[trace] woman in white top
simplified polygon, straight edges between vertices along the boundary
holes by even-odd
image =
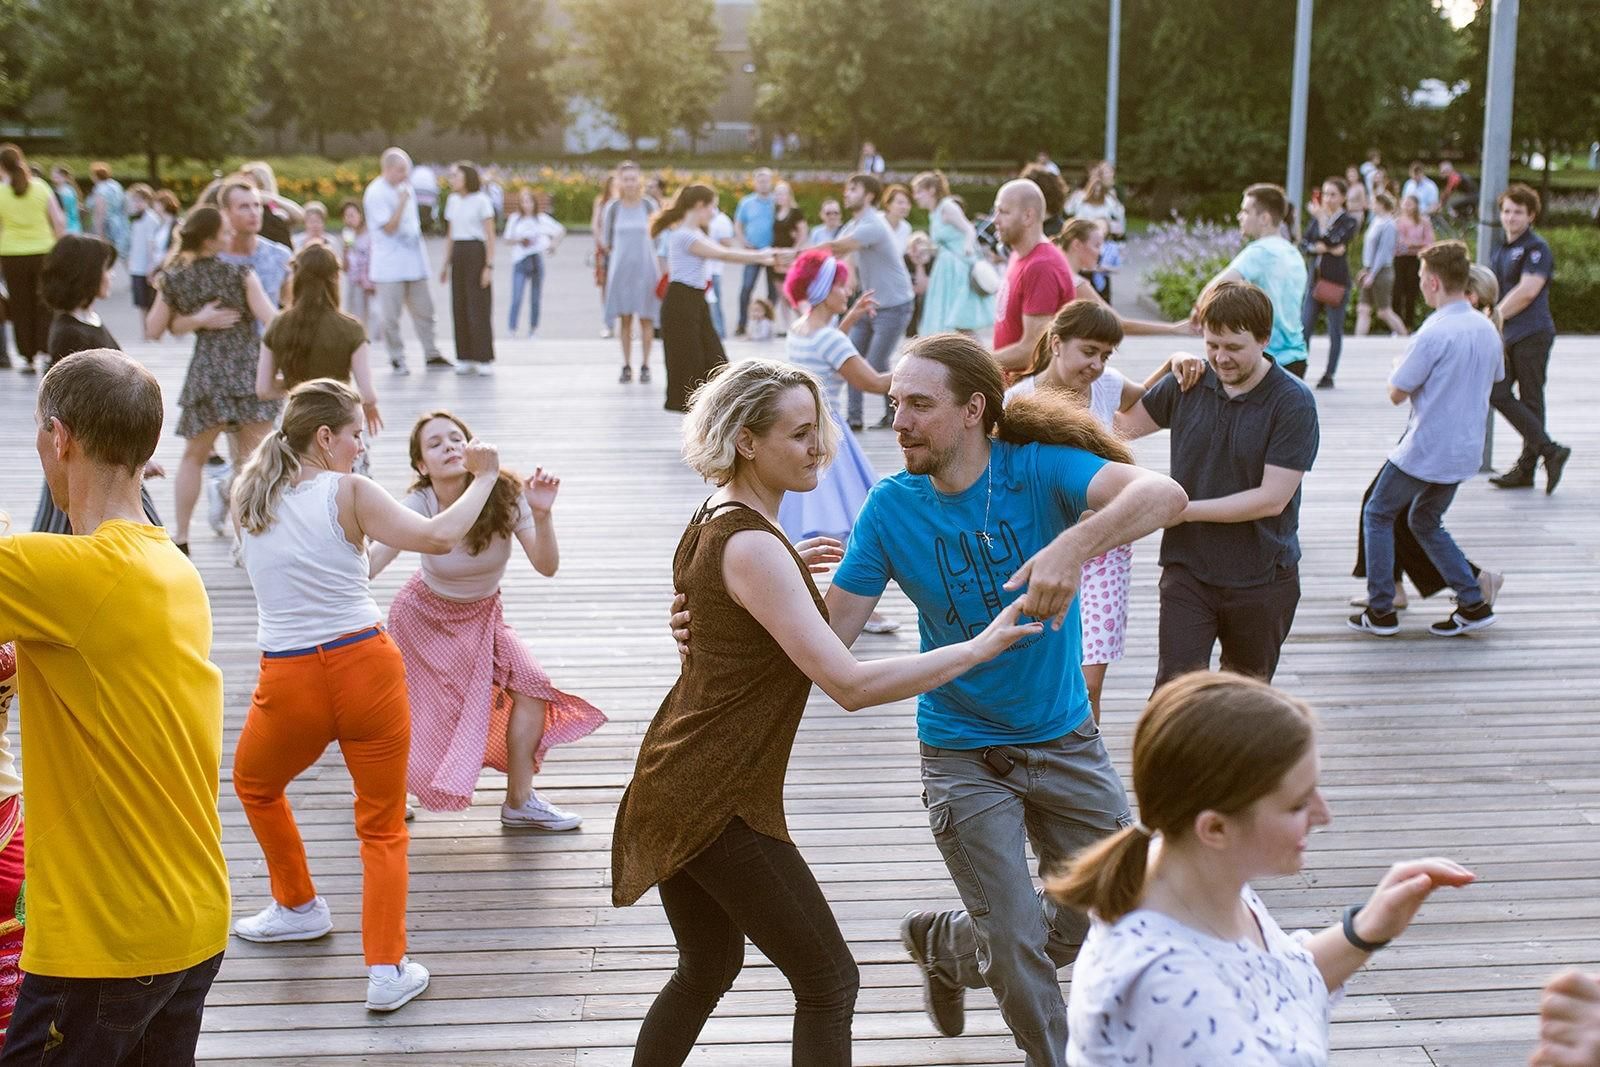
[[[405,914],[408,876],[405,783],[410,727],[404,662],[369,591],[368,537],[405,550],[446,553],[465,537],[487,502],[494,479],[477,479],[452,506],[429,518],[403,507],[373,481],[349,473],[364,444],[361,397],[347,384],[316,378],[291,390],[281,424],[255,451],[234,487],[235,522],[241,532],[241,555],[258,603],[260,675],[234,758],[233,785],[265,856],[274,898],[265,910],[235,923],[234,933],[248,940],[265,942],[313,940],[333,929],[328,907],[314,889],[299,832],[284,792],[287,785],[319,759],[330,742],[338,742],[355,786],[355,820],[363,867],[362,935],[369,976],[367,1008],[394,1011],[427,987],[428,971],[406,958]],[[474,475],[499,470],[495,449],[474,441],[465,446],[465,468]]]
[[[1436,887],[1470,884],[1473,874],[1447,859],[1425,859],[1395,864],[1363,903],[1346,910],[1343,921],[1317,933],[1284,934],[1250,887],[1251,880],[1299,874],[1310,832],[1331,820],[1319,788],[1319,763],[1311,709],[1266,683],[1229,673],[1195,672],[1173,680],[1155,693],[1139,721],[1133,743],[1132,772],[1142,820],[1080,854],[1066,875],[1048,886],[1056,900],[1091,913],[1094,921],[1072,971],[1067,1064],[1078,1067],[1139,1063],[1175,1067],[1323,1067],[1328,1063],[1330,1010],[1345,983],[1374,952],[1401,934]]]
[[[1101,161],[1090,168],[1085,185],[1068,196],[1064,210],[1068,216],[1089,220],[1102,221],[1106,224],[1108,241],[1102,250],[1100,268],[1090,273],[1091,286],[1107,301],[1111,300],[1111,272],[1120,261],[1120,248],[1126,232],[1126,210],[1116,195],[1114,187],[1115,175],[1114,166],[1107,161]]]
[[[793,251],[730,249],[711,240],[705,230],[716,210],[716,193],[709,185],[689,184],[680,189],[672,204],[650,218],[649,235],[652,241],[665,234],[665,260],[669,284],[660,309],[661,334],[667,373],[665,409],[686,412],[690,395],[727,359],[715,329],[705,292],[709,281],[708,260],[768,266],[786,265]]]
[[[894,239],[898,252],[904,257],[913,232],[909,218],[913,205],[912,191],[903,184],[895,183],[887,186],[884,191],[882,201],[882,209],[886,223]]]
[[[1079,298],[1095,300],[1107,307],[1112,307],[1094,286],[1092,278],[1106,242],[1106,225],[1103,220],[1076,218],[1068,221],[1054,240],[1065,254],[1074,276],[1076,294]],[[1195,333],[1187,320],[1165,323],[1126,318],[1118,312],[1124,334],[1135,336],[1168,335],[1191,336]]]
[[[495,234],[495,208],[483,186],[476,166],[462,161],[450,170],[452,193],[446,204],[447,239],[440,283],[451,283],[453,327],[457,359],[456,374],[490,376],[495,358],[492,331],[492,286]]]
[[[505,225],[503,239],[512,250],[513,286],[508,328],[510,333],[515,336],[524,293],[528,293],[530,304],[528,337],[534,336],[540,323],[545,256],[556,252],[566,235],[566,229],[546,211],[548,203],[542,205],[533,189],[524,186],[518,197],[518,209],[508,215]]]
[[[422,554],[421,566],[390,603],[389,628],[405,659],[413,723],[407,786],[429,810],[462,810],[470,805],[481,769],[488,767],[507,773],[506,798],[499,814],[503,825],[558,831],[576,829],[583,820],[543,799],[530,782],[551,746],[582,739],[607,720],[596,707],[557,688],[504,617],[500,589],[515,539],[537,572],[554,576],[560,559],[551,511],[561,482],[541,468],[525,480],[506,470],[496,471],[488,502],[461,543],[446,554]],[[417,478],[402,505],[424,516],[434,516],[458,501],[479,478],[468,472],[464,459],[472,436],[464,422],[446,410],[421,416],[410,435],[410,461]],[[400,554],[398,549],[377,544],[370,555],[373,578]]]

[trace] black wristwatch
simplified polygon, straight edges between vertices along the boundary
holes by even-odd
[[[1354,921],[1356,916],[1362,909],[1363,905],[1357,904],[1349,907],[1344,911],[1342,924],[1343,934],[1352,946],[1365,953],[1373,953],[1387,946],[1390,941],[1370,942],[1360,937],[1355,930]]]

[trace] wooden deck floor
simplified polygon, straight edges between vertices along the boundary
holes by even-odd
[[[372,1017],[361,1007],[360,879],[347,776],[335,750],[292,788],[320,889],[333,905],[335,934],[317,943],[272,947],[233,941],[206,1015],[202,1060],[255,1063],[453,1063],[604,1067],[629,1063],[637,1023],[675,961],[671,938],[653,894],[631,910],[609,908],[610,824],[643,730],[678,669],[665,624],[671,549],[704,490],[677,460],[677,418],[660,410],[660,387],[618,386],[610,343],[503,343],[501,373],[491,381],[432,374],[379,382],[391,429],[376,443],[375,472],[394,491],[405,486],[404,432],[420,410],[453,407],[514,466],[546,465],[565,479],[557,512],[564,566],[554,581],[514,565],[506,584],[507,612],[559,684],[599,704],[612,721],[588,742],[555,751],[537,785],[588,819],[581,833],[551,836],[502,831],[496,818],[501,782],[487,773],[472,809],[457,815],[420,814],[412,828],[411,949],[434,974],[429,992],[394,1017]],[[1466,1066],[1521,1063],[1533,1037],[1538,985],[1560,966],[1600,967],[1600,770],[1600,628],[1596,628],[1600,452],[1600,382],[1581,369],[1600,340],[1562,340],[1552,384],[1552,428],[1578,452],[1561,493],[1501,493],[1478,481],[1462,490],[1448,523],[1472,558],[1508,573],[1496,628],[1468,640],[1436,641],[1424,629],[1447,605],[1414,606],[1398,639],[1378,642],[1344,628],[1359,495],[1404,421],[1383,399],[1381,383],[1398,345],[1374,339],[1348,341],[1340,389],[1321,395],[1323,452],[1306,485],[1302,523],[1304,596],[1277,682],[1316,705],[1323,719],[1324,784],[1336,822],[1315,838],[1302,876],[1260,888],[1284,926],[1328,923],[1396,859],[1438,852],[1474,866],[1481,883],[1431,903],[1406,939],[1353,981],[1333,1030],[1337,1064]],[[815,695],[796,744],[787,793],[792,826],[862,964],[864,986],[854,1027],[858,1065],[1013,1064],[1021,1061],[986,990],[971,995],[967,1036],[937,1039],[922,1013],[916,973],[897,945],[897,919],[909,906],[957,902],[920,807],[911,703],[850,715]],[[237,912],[251,913],[268,899],[263,861],[226,779],[255,673],[249,584],[199,522],[194,554],[214,599],[217,658],[228,679],[222,807]],[[691,1064],[785,1065],[792,1004],[780,975],[751,949],[748,968],[709,1025]],[[1105,732],[1119,766],[1154,671],[1155,541],[1138,547],[1129,656],[1110,670]],[[0,507],[25,524],[37,498],[29,380],[0,375]],[[886,609],[908,625],[895,637],[864,637],[857,650],[869,656],[914,648],[912,608],[892,589]],[[137,348],[176,398],[188,349],[169,345]],[[1142,376],[1169,344],[1130,342],[1117,358],[1124,371]],[[881,472],[899,466],[891,435],[869,432],[864,442]],[[379,584],[383,603],[415,564],[402,559]],[[1166,441],[1141,443],[1140,458],[1164,470]],[[1515,443],[1501,423],[1499,457],[1508,462]],[[177,441],[168,437],[158,458],[175,468]],[[170,515],[171,485],[156,484],[157,502]]]

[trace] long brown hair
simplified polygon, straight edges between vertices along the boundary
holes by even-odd
[[[24,155],[20,147],[13,143],[0,144],[0,169],[9,177],[9,181],[15,194],[20,197],[26,193],[32,177]]]
[[[517,473],[501,468],[488,501],[469,530],[462,543],[471,555],[480,554],[495,538],[511,536],[520,516],[523,485]],[[469,441],[473,439],[472,433],[462,419],[447,410],[436,410],[420,416],[412,428],[409,441],[410,463],[417,477],[409,489],[414,492],[432,488],[431,478],[423,471],[423,430],[427,423],[437,419],[447,420],[455,425]]]
[[[322,244],[308,244],[293,258],[292,303],[275,321],[273,359],[289,383],[303,381],[309,376],[311,355],[324,322],[331,318],[348,318],[352,324],[360,325],[359,321],[340,311],[339,281],[340,269],[337,256]]]
[[[1084,298],[1070,301],[1057,312],[1051,323],[1036,343],[1026,375],[1036,375],[1044,372],[1053,360],[1054,352],[1052,340],[1057,338],[1063,342],[1074,339],[1090,340],[1114,347],[1122,342],[1125,333],[1118,315],[1098,300]]]
[[[681,187],[671,205],[657,212],[650,221],[649,235],[653,238],[683,220],[688,212],[699,205],[716,202],[716,193],[710,186],[696,183]]]
[[[1136,727],[1132,756],[1133,785],[1140,805],[1141,826],[1131,826],[1077,854],[1064,874],[1047,880],[1047,890],[1060,902],[1112,924],[1138,906],[1144,893],[1151,832],[1176,841],[1190,834],[1195,819],[1205,810],[1237,815],[1274,790],[1313,745],[1315,719],[1310,707],[1264,682],[1228,672],[1195,671],[1168,682],[1153,694]]]

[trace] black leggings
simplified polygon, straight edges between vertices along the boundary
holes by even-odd
[[[4,278],[8,292],[9,315],[18,352],[26,362],[32,363],[36,355],[46,352],[51,315],[44,305],[39,290],[39,277],[45,257],[41,255],[0,256],[0,272]]]
[[[654,1002],[641,1027],[633,1059],[634,1067],[674,1067],[685,1062],[709,1015],[743,968],[745,936],[788,978],[796,999],[791,1060],[798,1067],[847,1067],[851,1062],[851,1024],[860,975],[821,889],[795,846],[756,832],[736,816],[716,840],[658,888],[680,955],[677,969]]]

